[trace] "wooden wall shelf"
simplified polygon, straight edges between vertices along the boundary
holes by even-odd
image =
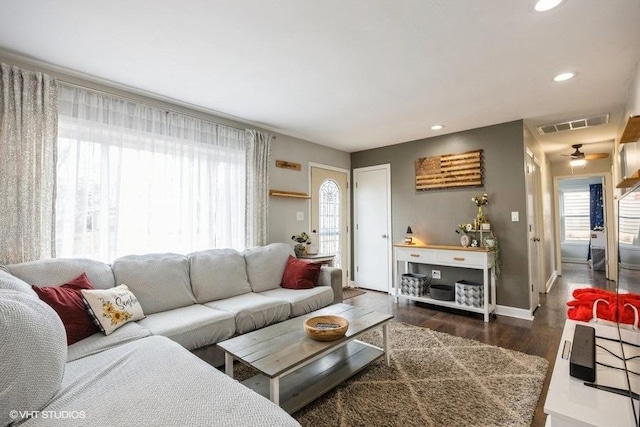
[[[640,180],[640,170],[637,170],[634,174],[629,177],[624,177],[622,181],[616,185],[616,188],[628,188],[632,187],[637,184]]]
[[[270,190],[268,195],[275,197],[295,198],[304,199],[310,199],[311,197],[306,193],[299,192],[295,192],[280,190]]]
[[[620,143],[630,143],[638,141],[640,138],[640,115],[639,115],[629,117],[621,138]]]

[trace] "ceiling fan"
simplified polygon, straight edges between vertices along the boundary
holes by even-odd
[[[585,154],[579,150],[583,144],[576,144],[571,146],[576,150],[571,154],[562,156],[570,156],[570,160],[571,166],[578,166],[585,165],[587,160],[605,159],[609,157],[609,153],[597,153]]]

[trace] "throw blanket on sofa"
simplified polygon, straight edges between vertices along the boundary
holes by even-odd
[[[287,413],[267,399],[260,396],[186,351],[178,344],[164,337],[150,336],[96,354],[67,363],[61,387],[47,407],[48,413],[67,414],[69,418],[59,419],[32,418],[20,425],[25,427],[40,426],[79,426],[96,425],[129,426],[191,425],[260,426],[300,426]]]

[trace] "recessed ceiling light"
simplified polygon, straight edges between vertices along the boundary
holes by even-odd
[[[537,0],[534,4],[534,10],[538,12],[544,12],[552,9],[560,5],[565,0]]]
[[[431,130],[440,130],[444,128],[444,126],[442,125],[433,125],[432,127],[431,125]]]
[[[555,76],[553,80],[556,82],[560,82],[568,80],[576,76],[578,74],[575,72],[563,72],[565,73],[561,73]]]

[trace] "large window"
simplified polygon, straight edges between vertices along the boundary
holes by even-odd
[[[57,257],[85,257],[107,261],[126,254],[161,252],[165,251],[183,253],[206,248],[227,247],[243,249],[245,242],[245,151],[243,131],[94,92],[62,86],[59,95],[59,121],[56,232]]]
[[[589,204],[590,198],[588,188],[585,190],[576,190],[574,191],[568,190],[561,192],[561,229],[563,241],[588,241],[590,238],[590,209]]]

